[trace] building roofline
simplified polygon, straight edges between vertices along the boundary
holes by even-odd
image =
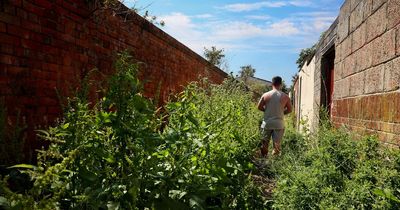
[[[252,76],[254,77],[250,77],[252,78],[263,81],[263,82],[272,83],[271,81],[260,78],[256,77]]]

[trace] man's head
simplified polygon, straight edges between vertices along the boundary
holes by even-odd
[[[282,78],[278,76],[274,77],[272,79],[272,86],[276,88],[276,89],[280,89],[282,85]]]

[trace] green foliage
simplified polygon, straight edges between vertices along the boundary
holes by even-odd
[[[283,146],[283,150],[286,155],[273,164],[277,174],[279,174],[274,196],[275,200],[274,207],[278,209],[399,209],[400,205],[396,202],[399,197],[400,180],[398,163],[396,159],[399,155],[399,151],[381,150],[378,142],[374,137],[368,136],[358,141],[345,130],[331,128],[329,124],[323,122],[317,134],[304,138],[295,134],[289,129],[285,138],[286,142]]]
[[[225,58],[224,49],[218,49],[214,46],[212,46],[211,49],[205,48],[204,49],[204,55],[207,60],[213,65],[218,67],[221,68],[221,67],[226,61],[223,59]]]
[[[239,83],[232,79],[217,87],[204,82],[191,84],[179,95],[177,101],[167,103],[165,115],[160,116],[148,100],[141,95],[141,86],[137,77],[138,66],[132,62],[128,53],[122,53],[115,65],[117,72],[110,78],[107,91],[102,95],[106,96],[95,104],[89,104],[83,96],[70,99],[63,120],[56,126],[40,132],[40,136],[49,142],[49,147],[38,152],[38,162],[36,166],[20,165],[13,166],[30,175],[34,183],[32,188],[23,193],[12,192],[8,187],[9,176],[4,177],[0,183],[1,205],[15,209],[247,209],[263,209],[263,202],[259,188],[252,183],[250,176],[253,167],[250,158],[258,143],[257,123],[260,116],[251,101],[251,97]]]
[[[298,64],[298,69],[301,70],[304,64],[310,59],[313,57],[316,51],[316,45],[311,46],[313,47],[302,49],[299,55],[299,57],[296,62],[297,66]]]
[[[247,66],[243,66],[239,67],[242,69],[239,72],[239,76],[247,85],[247,81],[249,77],[254,77],[254,75],[256,71],[256,69],[255,69],[250,65],[245,65]]]
[[[248,85],[251,91],[252,90],[256,95],[257,99],[258,99],[265,93],[273,89],[271,87],[266,85],[262,83],[252,82],[247,82],[250,84]]]
[[[23,152],[23,147],[25,139],[23,133],[26,127],[21,121],[21,118],[18,111],[16,118],[16,122],[13,124],[7,122],[7,111],[2,101],[0,101],[0,160],[0,165],[4,164],[8,166],[11,165],[16,164],[20,162],[24,159]]]

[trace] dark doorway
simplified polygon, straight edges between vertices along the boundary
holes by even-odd
[[[322,79],[321,86],[321,106],[325,108],[328,113],[329,118],[330,117],[332,112],[333,90],[334,92],[334,70],[335,50],[333,46],[332,48],[325,53],[322,59],[321,68],[321,75]]]

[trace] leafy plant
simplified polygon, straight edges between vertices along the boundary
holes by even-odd
[[[142,96],[140,83],[136,76],[138,68],[127,52],[121,54],[115,64],[116,73],[110,78],[107,90],[103,93],[105,97],[95,104],[88,103],[85,96],[70,98],[64,118],[57,126],[40,131],[40,137],[49,141],[49,148],[38,151],[38,165],[16,165],[20,170],[29,175],[33,181],[33,188],[24,192],[16,192],[9,188],[9,176],[3,177],[1,184],[1,201],[6,206],[16,209],[204,209],[261,209],[264,204],[259,188],[253,184],[250,175],[253,168],[250,158],[258,142],[257,122],[260,116],[251,101],[251,95],[231,78],[219,86],[210,85],[207,81],[190,84],[177,98],[166,105],[166,112],[160,116],[149,101]]]
[[[399,152],[380,148],[378,141],[372,136],[367,136],[357,142],[347,130],[331,128],[330,123],[325,122],[321,124],[317,134],[304,138],[292,136],[292,132],[287,133],[284,148],[285,157],[273,164],[278,175],[274,206],[278,209],[398,209],[400,204],[396,202],[399,186],[399,168],[396,162]],[[293,141],[300,147],[292,147]]]

